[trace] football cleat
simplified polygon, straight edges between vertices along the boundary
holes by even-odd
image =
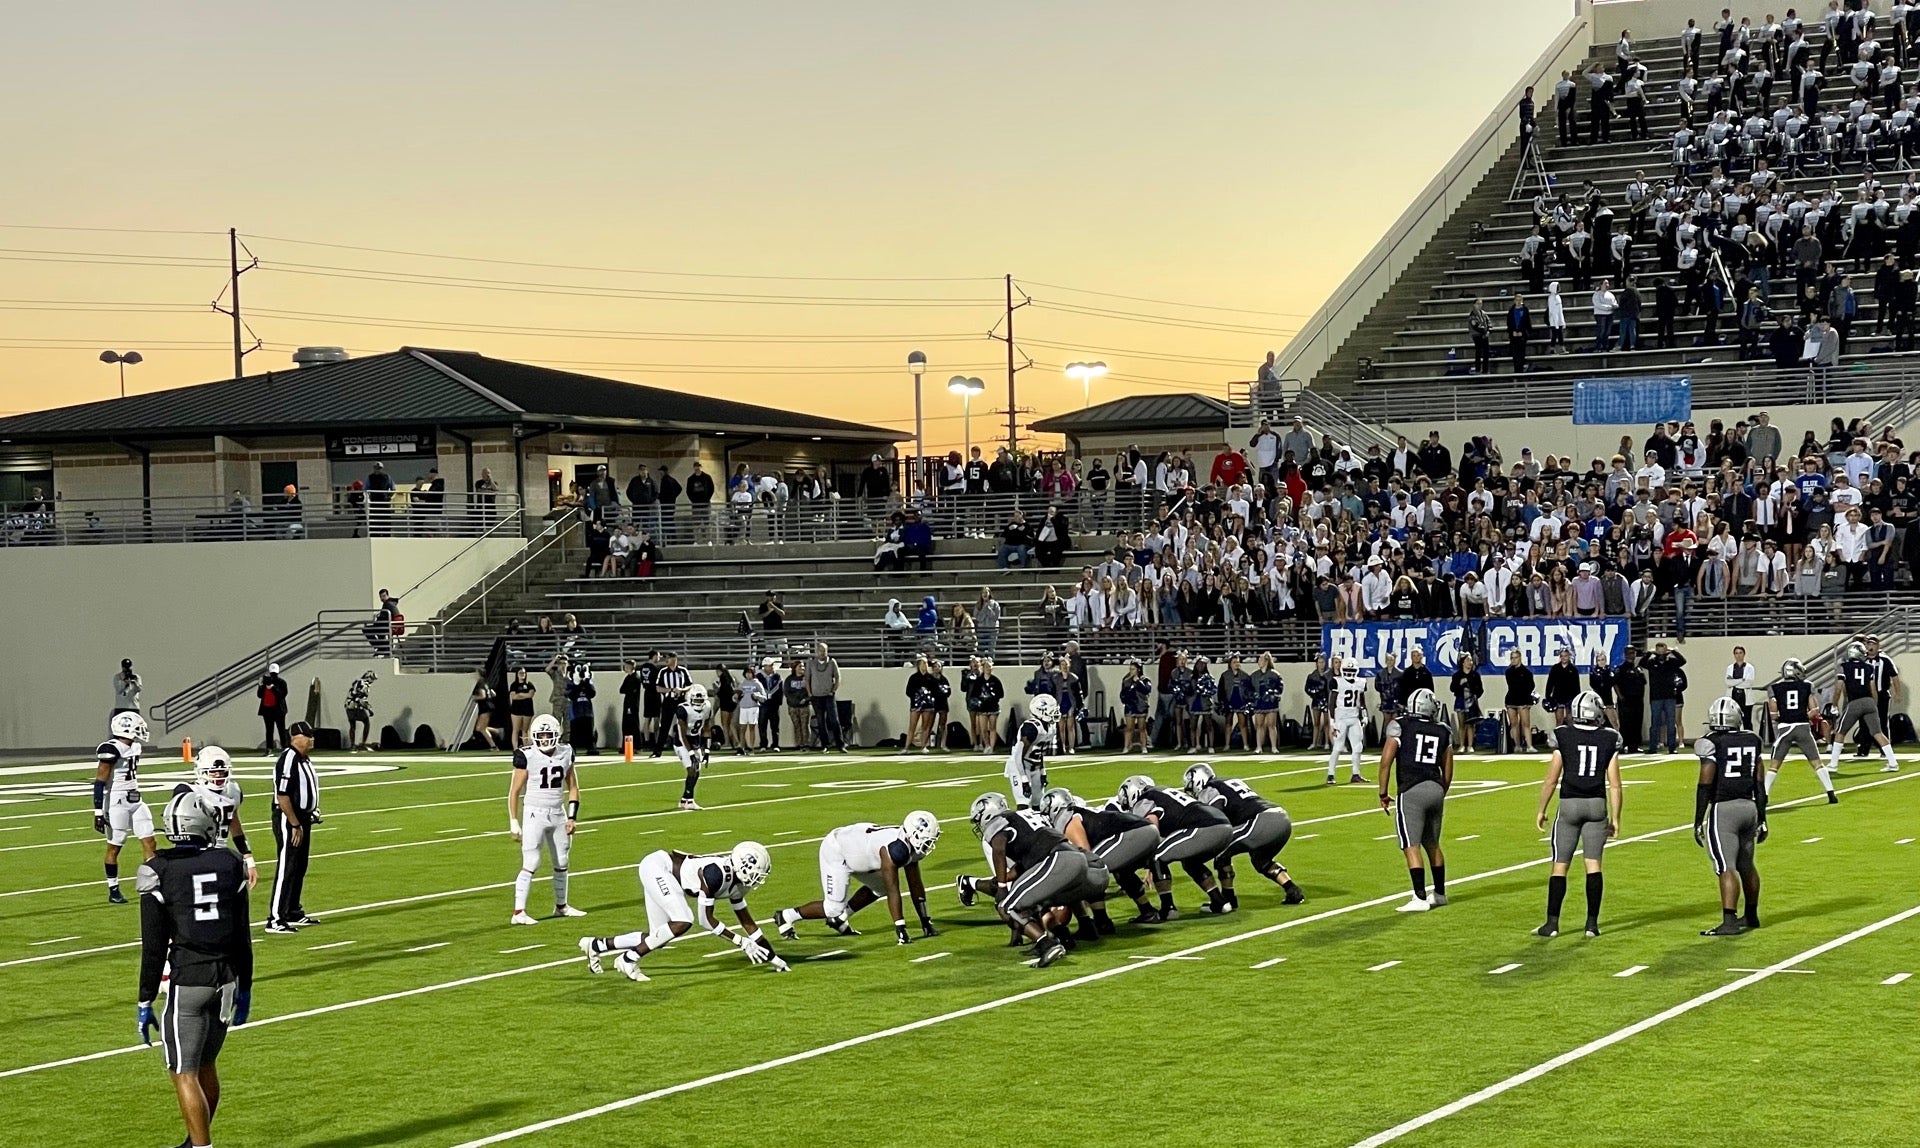
[[[976,894],[974,886],[974,878],[965,875],[961,875],[956,878],[955,887],[960,904],[964,907],[971,907],[975,902]]]
[[[1700,935],[1709,937],[1722,936],[1737,936],[1743,931],[1742,926],[1737,922],[1725,922],[1711,929],[1701,931]]]
[[[509,925],[520,926],[529,926],[538,924],[537,920],[523,910],[515,910],[510,918]]]
[[[1364,784],[1368,782],[1367,778],[1357,773],[1348,779],[1350,784]]]
[[[650,978],[640,971],[638,957],[630,952],[622,952],[615,960],[615,969],[630,980],[639,983],[649,982]]]
[[[1826,796],[1828,804],[1839,804],[1839,799],[1837,793],[1829,790]]]
[[[1148,925],[1161,923],[1164,919],[1157,910],[1149,909],[1142,909],[1139,914],[1129,923],[1136,925]]]
[[[1597,938],[1602,934],[1597,921],[1588,921],[1585,928],[1585,936],[1588,938]]]
[[[304,913],[292,923],[299,927],[316,926],[320,924],[320,920]]]
[[[296,927],[290,924],[279,922],[271,922],[265,928],[265,932],[273,934],[292,934],[298,931]]]
[[[586,960],[586,964],[590,973],[597,975],[604,971],[600,957],[600,953],[595,946],[595,938],[588,936],[583,936],[578,939],[578,946]]]
[[[678,803],[678,809],[684,811],[699,811],[702,807],[697,804],[693,798],[682,798]]]
[[[1889,762],[1881,768],[1880,772],[1885,773],[1899,773],[1901,768],[1897,763]]]
[[[1285,890],[1284,903],[1289,905],[1300,904],[1306,901],[1304,893],[1296,884]]]
[[[1417,897],[1411,897],[1409,901],[1398,907],[1396,911],[1401,912],[1427,912],[1433,907],[1428,900]]]
[[[825,922],[840,936],[847,937],[860,935],[858,931],[852,927],[850,921],[844,917],[828,917]]]
[[[1531,932],[1533,936],[1544,938],[1556,937],[1559,932],[1558,923],[1556,919],[1549,918],[1546,922]]]
[[[791,909],[781,909],[776,911],[774,918],[777,932],[784,940],[797,940],[797,930],[794,923],[799,919],[797,912]],[[794,914],[790,920],[789,913]]]
[[[109,888],[108,893],[108,902],[114,904],[127,904],[127,900],[119,887],[114,886]]]
[[[1431,894],[1429,900],[1432,907],[1436,908],[1445,906],[1449,903],[1447,895],[1436,892]]]
[[[1067,955],[1067,948],[1056,939],[1050,937],[1043,940],[1041,948],[1034,962],[1035,967],[1044,969],[1055,963]]]
[[[564,918],[578,918],[588,915],[585,910],[580,910],[570,905],[561,905],[556,907],[554,916]]]
[[[1163,921],[1170,921],[1177,920],[1181,915],[1177,907],[1171,907],[1160,910],[1160,914]]]

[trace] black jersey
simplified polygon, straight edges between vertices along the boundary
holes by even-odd
[[[1714,732],[1699,741],[1696,748],[1702,758],[1711,760],[1714,764],[1711,801],[1717,802],[1744,799],[1757,801],[1761,792],[1760,766],[1762,743],[1756,734],[1742,730]]]
[[[1245,782],[1237,779],[1225,779],[1217,778],[1203,791],[1202,800],[1222,810],[1233,824],[1239,825],[1250,821],[1260,813],[1274,808],[1273,804],[1253,791]]]
[[[1810,710],[1813,700],[1813,690],[1809,684],[1801,680],[1785,680],[1774,683],[1769,689],[1778,712],[1777,721],[1783,725],[1804,724],[1808,722]]]
[[[1399,722],[1398,747],[1395,757],[1398,791],[1402,793],[1425,781],[1444,782],[1444,760],[1453,740],[1453,729],[1447,725],[1415,717],[1406,717]]]
[[[1839,676],[1844,688],[1846,701],[1851,701],[1874,698],[1874,689],[1877,668],[1871,659],[1851,659],[1841,663]]]
[[[1050,828],[1038,814],[1024,810],[1018,811],[1008,810],[988,824],[984,839],[991,843],[997,839],[1003,841],[1003,850],[1009,864],[1017,871],[1026,871],[1037,865],[1053,852],[1072,847],[1063,836]]]
[[[1588,674],[1588,688],[1600,698],[1604,707],[1614,705],[1614,673],[1611,667],[1603,663],[1596,662]]]
[[[1124,811],[1101,809],[1092,809],[1082,806],[1073,806],[1071,812],[1079,817],[1090,848],[1098,847],[1102,843],[1130,830],[1150,826],[1145,819]]]
[[[1585,727],[1569,723],[1554,730],[1555,747],[1560,754],[1562,763],[1560,794],[1562,798],[1592,798],[1606,796],[1608,769],[1621,750],[1621,738],[1617,731],[1604,727]]]
[[[1158,819],[1158,828],[1163,837],[1182,830],[1229,823],[1227,814],[1214,806],[1200,803],[1184,792],[1153,787],[1145,790],[1132,809],[1133,814],[1144,818],[1150,814]]]
[[[214,988],[236,980],[242,990],[251,988],[253,970],[246,871],[241,859],[229,849],[182,847],[164,849],[140,866],[135,879],[141,898],[142,954],[139,1001],[152,1001],[158,992],[164,966],[170,962],[172,984]]]

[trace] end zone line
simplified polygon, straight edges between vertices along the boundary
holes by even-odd
[[[1796,970],[1799,965],[1893,925],[1920,915],[1919,904],[1762,968],[1729,984],[1696,996],[1438,1108],[1355,1143],[1354,1148],[1377,1148],[1556,1070],[1775,975]]]

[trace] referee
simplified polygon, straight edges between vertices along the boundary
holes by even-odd
[[[301,926],[320,924],[303,909],[302,895],[312,844],[312,830],[319,822],[317,777],[309,757],[313,744],[313,728],[306,722],[297,722],[289,728],[289,744],[277,757],[274,769],[274,806],[272,824],[278,859],[273,883],[266,931],[272,933],[293,933]]]
[[[151,1044],[151,1030],[158,1029],[191,1148],[209,1148],[211,1123],[219,1102],[220,1086],[215,1063],[229,1026],[244,1024],[249,1013],[253,973],[246,871],[237,855],[215,845],[222,823],[193,790],[183,785],[165,808],[162,824],[171,846],[146,861],[136,872],[141,907],[142,949],[137,1018],[142,1043]],[[163,1013],[156,1018],[153,1004],[170,963],[170,985]]]
[[[660,718],[655,727],[650,757],[659,758],[674,723],[672,716],[676,711],[692,681],[690,673],[681,666],[676,652],[666,651],[665,664],[659,668],[654,677],[654,687],[658,695]]]

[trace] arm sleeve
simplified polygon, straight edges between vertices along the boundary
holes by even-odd
[[[150,865],[143,864],[136,872],[136,886],[139,892],[141,908],[142,950],[138,996],[139,1002],[151,1002],[157,996],[171,941],[171,917],[161,894],[159,875]]]

